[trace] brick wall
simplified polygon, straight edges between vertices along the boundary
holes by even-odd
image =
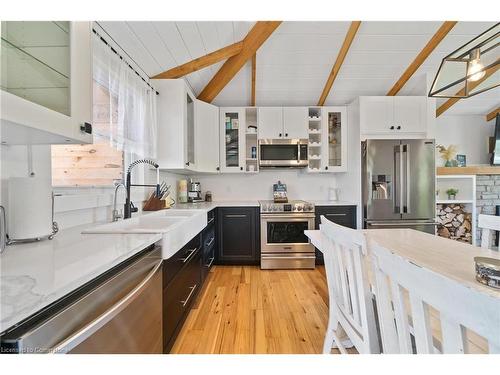
[[[495,213],[495,206],[500,204],[500,175],[476,175],[476,197],[477,215],[482,214],[480,213],[494,215]],[[478,227],[476,234],[476,241],[477,245],[480,245],[481,239],[481,232]],[[477,224],[477,217],[476,222]]]

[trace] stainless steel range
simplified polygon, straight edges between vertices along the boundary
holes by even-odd
[[[287,203],[276,203],[273,201],[260,201],[261,233],[261,269],[313,269],[315,266],[315,251],[305,235],[303,230],[310,230],[314,229],[315,219],[315,208],[313,204],[303,201],[290,201]]]

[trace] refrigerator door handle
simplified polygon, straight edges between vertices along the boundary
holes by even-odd
[[[393,155],[394,165],[393,194],[393,205],[394,213],[400,213],[399,194],[400,194],[399,189],[400,188],[398,180],[399,159],[399,155],[398,154],[400,150],[400,146],[398,146],[400,145],[394,146],[394,153]]]
[[[404,190],[404,185],[403,178],[404,174],[403,157],[403,146],[400,144],[394,147],[394,202],[394,212],[399,214],[403,214]]]
[[[401,164],[404,166],[404,176],[401,180],[404,185],[404,190],[403,195],[405,195],[405,199],[402,212],[405,213],[411,213],[410,207],[411,195],[411,184],[410,177],[411,179],[410,167],[411,169],[410,162],[410,145],[405,143],[402,147],[402,154],[404,157],[404,163]]]

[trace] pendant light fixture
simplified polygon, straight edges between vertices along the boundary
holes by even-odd
[[[429,93],[429,97],[445,98],[467,98],[496,87],[500,85],[500,22],[470,41],[445,57],[442,61],[432,85]]]

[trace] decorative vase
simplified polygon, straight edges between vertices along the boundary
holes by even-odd
[[[454,200],[456,199],[456,195],[454,194],[448,194],[448,200]]]
[[[445,164],[445,167],[452,167],[453,165],[451,161],[452,160],[447,160]]]

